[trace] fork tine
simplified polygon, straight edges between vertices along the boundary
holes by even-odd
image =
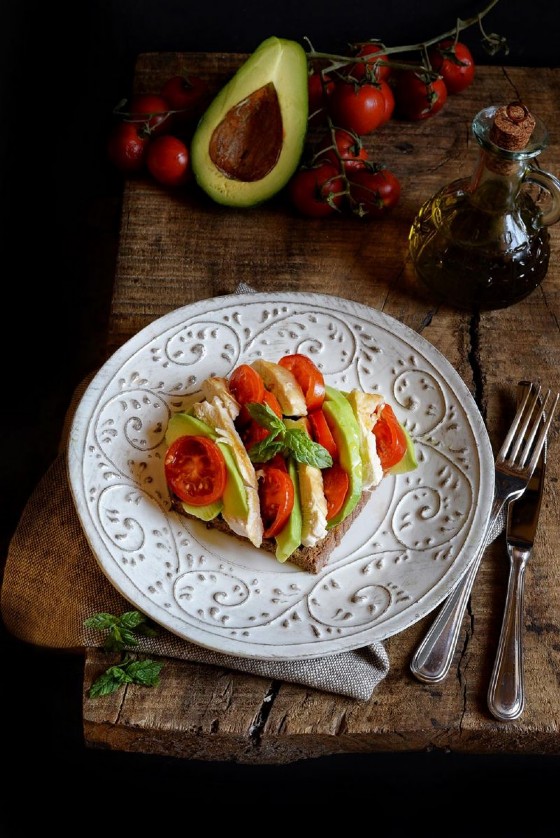
[[[528,467],[532,473],[535,468],[546,438],[559,401],[560,394],[557,393],[551,408],[546,419],[546,407],[552,391],[548,390],[547,394],[539,415],[536,420],[533,432],[534,436],[541,420],[545,419],[541,426],[541,430],[531,457]],[[526,456],[524,451],[524,457]]]
[[[525,417],[520,429],[516,435],[514,446],[510,454],[510,459],[516,459],[523,444],[528,429],[534,413],[535,409],[540,407],[539,402],[541,391],[540,385],[532,385],[531,391],[533,399],[525,413]],[[537,425],[535,424],[533,431],[532,437],[530,436],[525,448],[523,457],[526,458],[530,449],[530,445],[536,432]]]
[[[533,384],[530,385],[519,407],[497,456],[497,461],[503,460],[507,455],[515,435],[517,435],[520,422],[525,413],[529,399],[533,394]],[[519,439],[522,439],[528,424],[528,418],[524,426],[521,430],[518,439],[517,450],[520,444]],[[540,391],[540,387],[531,405],[528,415],[530,417],[538,397]]]
[[[526,461],[530,454],[541,420],[546,416],[546,412],[548,401],[551,395],[550,388],[546,394],[543,402],[536,403],[533,408],[538,408],[536,413],[533,417],[533,410],[527,418],[526,426],[523,430],[528,431],[529,419],[533,423],[526,438],[524,434],[520,434],[518,449],[525,443],[521,456],[517,457],[516,451],[516,461],[520,467],[524,466]]]

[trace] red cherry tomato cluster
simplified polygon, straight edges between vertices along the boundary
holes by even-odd
[[[361,138],[375,132],[392,119],[416,121],[433,117],[443,108],[450,94],[460,93],[473,82],[475,71],[474,59],[467,46],[454,38],[444,38],[425,51],[426,57],[419,63],[391,59],[391,52],[380,42],[369,42],[356,45],[347,65],[328,71],[320,67],[312,67],[308,82],[309,104],[309,126],[314,132],[323,131],[326,137],[308,155],[289,183],[288,194],[297,211],[309,217],[327,217],[346,210],[362,217],[379,218],[398,203],[401,191],[400,182],[393,171],[370,160]],[[400,47],[393,52],[402,52]]]
[[[166,80],[159,92],[138,94],[134,96],[115,110],[116,122],[110,132],[107,143],[107,153],[110,161],[124,174],[148,173],[160,184],[170,187],[182,186],[189,182],[191,175],[189,141],[192,130],[209,101],[208,84],[202,79],[192,75],[176,75]]]
[[[398,203],[401,192],[400,182],[394,172],[371,161],[360,136],[350,129],[331,127],[327,134],[314,149],[309,163],[302,165],[292,177],[288,185],[288,194],[295,209],[304,216],[325,218],[345,210],[361,217],[380,218]]]

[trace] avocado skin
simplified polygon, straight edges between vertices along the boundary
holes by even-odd
[[[205,521],[212,520],[224,509],[228,515],[240,518],[246,518],[248,514],[247,496],[243,482],[228,444],[217,441],[217,436],[212,429],[204,422],[186,413],[176,413],[170,419],[166,432],[166,442],[169,446],[177,438],[184,435],[205,436],[217,442],[218,447],[224,456],[227,472],[227,479],[225,491],[221,502],[198,507],[187,504],[183,504],[185,511]]]
[[[260,45],[216,96],[201,118],[193,136],[190,149],[192,170],[197,183],[215,202],[232,207],[251,207],[268,200],[285,186],[297,168],[303,151],[307,129],[308,105],[308,69],[306,52],[298,42],[272,36],[264,41]],[[223,128],[240,113],[249,98],[267,89],[275,92],[275,104],[269,111],[270,119],[254,119],[252,127],[243,119],[239,120],[238,129],[231,131],[230,144],[232,159],[243,161],[263,144],[263,122],[270,123],[282,138],[277,159],[270,157],[271,169],[256,180],[245,174],[237,178],[228,166],[227,172],[216,163],[211,151],[218,131],[227,138],[229,132]],[[225,155],[229,151],[226,138]],[[224,152],[224,141],[220,145]]]
[[[362,462],[360,448],[360,437],[358,424],[350,404],[341,392],[327,385],[323,410],[329,422],[338,450],[340,463],[349,476],[349,487],[347,496],[339,513],[328,522],[328,529],[335,527],[351,513],[361,498],[362,490]]]

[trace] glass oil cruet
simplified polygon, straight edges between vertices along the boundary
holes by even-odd
[[[525,298],[542,282],[547,272],[550,253],[550,236],[547,228],[560,218],[560,180],[535,165],[535,159],[547,145],[548,137],[545,125],[518,101],[506,105],[487,107],[476,115],[472,123],[472,131],[480,147],[478,161],[472,176],[453,181],[434,194],[420,209],[410,230],[409,245],[414,266],[419,279],[438,300],[459,308],[475,311],[504,308]]]

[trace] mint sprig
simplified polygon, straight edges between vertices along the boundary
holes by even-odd
[[[300,428],[287,428],[285,423],[266,404],[250,403],[246,406],[252,418],[270,432],[267,437],[250,448],[248,453],[251,461],[256,463],[267,462],[279,453],[285,456],[292,456],[297,462],[306,463],[321,469],[330,467],[333,463],[332,457],[326,449],[318,443],[312,440],[305,431]]]
[[[111,666],[94,681],[89,690],[89,694],[92,698],[110,695],[122,686],[129,683],[147,686],[157,686],[159,682],[159,674],[164,664],[147,659],[137,660],[127,655],[118,665]]]
[[[157,630],[150,624],[145,616],[137,611],[129,611],[117,616],[104,612],[100,612],[85,620],[84,625],[89,628],[95,629],[99,631],[108,631],[103,647],[106,651],[120,651],[129,646],[135,646],[138,642],[136,635],[139,634],[150,637],[157,636]]]
[[[152,637],[157,636],[158,632],[145,616],[137,611],[127,611],[118,616],[105,612],[99,612],[84,621],[85,627],[108,632],[102,647],[107,652],[123,651],[127,647],[138,645],[137,635]],[[155,686],[159,684],[159,675],[164,663],[157,663],[149,659],[136,659],[125,653],[119,663],[111,666],[94,681],[89,690],[89,694],[91,698],[109,695],[125,684],[132,683],[147,686]]]

